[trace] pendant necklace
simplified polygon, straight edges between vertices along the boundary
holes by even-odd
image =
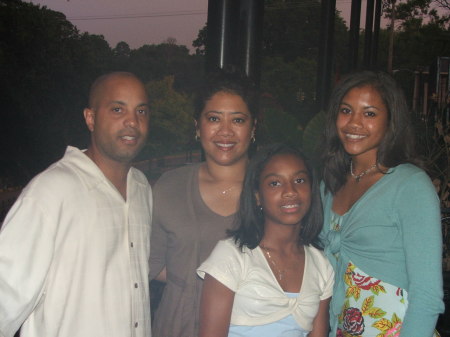
[[[229,188],[221,191],[220,193],[223,195],[225,195],[229,192],[235,187],[233,186]]]
[[[264,245],[260,244],[260,246],[267,257],[268,260],[270,264],[272,264],[273,267],[277,275],[276,276],[277,279],[281,282],[285,275],[286,270],[283,270],[279,269],[275,261],[272,257],[269,251]]]
[[[351,176],[355,179],[358,184],[359,182],[362,178],[364,176],[371,171],[377,167],[377,164],[374,164],[367,169],[361,173],[357,175],[353,172],[353,164],[351,159],[350,164],[350,170]]]

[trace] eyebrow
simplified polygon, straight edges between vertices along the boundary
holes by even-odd
[[[125,102],[121,101],[113,100],[115,101],[111,101],[110,104],[113,104],[126,105]]]
[[[381,111],[382,109],[379,108],[375,106],[364,106],[363,109],[376,109]],[[340,105],[344,105],[349,107],[353,107],[352,108],[354,107],[350,104],[345,102],[341,102]]]
[[[261,178],[265,179],[271,177],[277,177],[282,176],[276,173],[270,173]],[[300,170],[296,172],[295,171],[294,175],[298,175],[304,173],[309,176],[309,172],[306,170]]]
[[[247,116],[251,114],[250,113],[238,111],[234,111],[236,112],[230,112],[230,114],[234,115],[238,114],[247,115]],[[224,112],[222,111],[212,110],[208,110],[210,111],[205,111],[206,115],[207,113],[211,113],[224,114]]]
[[[125,102],[116,100],[115,101],[111,101],[110,104],[118,104],[124,106],[128,105]],[[141,103],[137,105],[137,107],[141,107],[144,106],[149,107],[149,104],[144,102]]]

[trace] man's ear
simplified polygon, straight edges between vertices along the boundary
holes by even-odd
[[[93,110],[89,108],[85,108],[83,112],[86,124],[90,132],[92,132],[94,131],[95,121],[95,114]]]

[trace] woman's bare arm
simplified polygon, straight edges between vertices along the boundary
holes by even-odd
[[[329,305],[331,298],[320,301],[319,308],[316,316],[313,322],[313,328],[308,337],[324,337],[328,336],[329,330]]]
[[[226,337],[228,334],[233,304],[235,293],[213,277],[206,273],[203,286],[200,309],[200,337]]]

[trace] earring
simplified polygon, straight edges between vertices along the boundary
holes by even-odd
[[[194,138],[196,142],[197,140],[197,143],[200,139],[199,134],[198,136],[198,132],[196,132]]]
[[[251,142],[254,143],[256,142],[255,134],[253,130],[251,136]]]

